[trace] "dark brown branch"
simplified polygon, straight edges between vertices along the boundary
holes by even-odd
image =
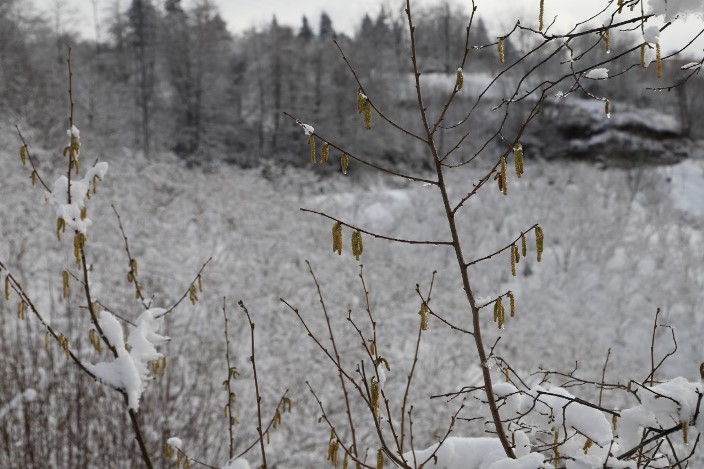
[[[410,240],[398,238],[395,238],[371,232],[360,228],[354,225],[349,224],[327,214],[313,210],[302,208],[300,208],[301,211],[318,215],[339,223],[342,225],[373,237],[379,239],[408,244],[423,245],[452,245],[452,241],[438,241],[416,240]]]
[[[243,301],[239,300],[238,304],[245,314],[250,327],[251,335],[251,352],[250,361],[252,365],[255,388],[257,409],[257,418],[258,422],[257,429],[258,433],[262,459],[262,468],[267,469],[266,451],[264,445],[261,404],[261,399],[259,383],[256,365],[255,350],[255,336],[254,332],[255,326],[250,315],[250,314]]]
[[[42,178],[37,169],[33,159],[30,152],[29,147],[18,126],[15,125],[16,130],[26,152],[28,160],[32,169],[38,180],[48,193],[52,193],[52,192]]]
[[[534,225],[525,231],[520,234],[515,240],[506,246],[488,255],[481,258],[476,259],[465,264],[465,268],[483,261],[490,259],[495,256],[509,249],[521,240],[521,237],[538,227],[538,224],[534,224]]]
[[[311,132],[313,136],[317,137],[323,141],[328,143],[329,146],[345,154],[350,158],[362,164],[388,174],[406,179],[433,185],[437,185],[437,182],[423,178],[404,174],[379,165],[357,156],[339,146],[322,136],[317,132]],[[302,121],[293,116],[287,112],[283,112],[283,115],[292,119],[299,125],[303,125]]]
[[[369,96],[361,82],[354,68],[351,64],[337,40],[333,41],[339,51],[345,63],[352,74],[360,89],[367,97],[367,99],[372,107],[381,118],[393,127],[407,135],[416,139],[424,143],[426,143],[425,139],[414,133],[402,127],[395,121],[386,115],[376,106],[374,102]]]

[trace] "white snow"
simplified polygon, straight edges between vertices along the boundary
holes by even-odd
[[[386,376],[383,363],[379,363],[379,364],[376,369],[379,380],[379,387],[382,391],[383,390],[385,382],[386,382]]]
[[[95,176],[101,181],[108,171],[108,163],[104,162],[100,162],[88,170],[82,180],[71,180],[71,203],[68,203],[68,178],[62,174],[55,182],[48,200],[56,209],[56,219],[63,218],[67,230],[73,230],[86,235],[88,227],[93,223],[89,218],[81,219],[81,212],[84,207]]]
[[[660,35],[660,30],[658,26],[654,25],[650,25],[645,28],[643,36],[644,41],[653,44],[658,43]]]
[[[223,465],[222,469],[251,469],[251,467],[247,460],[246,460],[242,458],[238,458],[240,459],[235,459],[229,462],[224,466]]]
[[[313,134],[314,132],[314,127],[308,124],[302,123],[300,124],[303,129],[306,136],[309,136]]]
[[[681,70],[689,70],[701,68],[702,64],[703,63],[697,62],[691,62],[681,66]]]
[[[75,137],[80,138],[80,132],[78,128],[74,125],[71,128],[66,130],[68,136],[71,137]]]
[[[139,410],[139,401],[150,377],[149,362],[161,358],[162,354],[156,351],[155,347],[167,341],[168,337],[161,336],[155,332],[159,321],[158,317],[164,313],[163,309],[155,308],[144,311],[135,322],[136,326],[129,335],[128,343],[132,349],[127,353],[122,327],[116,318],[107,311],[102,311],[98,319],[101,328],[105,336],[117,353],[117,358],[108,362],[100,362],[96,364],[85,363],[86,368],[94,374],[103,382],[117,389],[123,390],[127,395],[129,409]]]
[[[585,75],[586,78],[597,80],[600,79],[607,79],[608,77],[608,69],[606,68],[596,68],[587,72]]]
[[[181,450],[182,450],[183,444],[182,440],[180,438],[176,437],[171,437],[167,439],[166,443],[170,446],[176,449]]]
[[[487,469],[492,464],[505,458],[505,453],[498,438],[480,438],[448,437],[436,453],[437,465],[431,462],[430,466],[436,469]],[[437,447],[437,443],[426,449],[414,451],[418,467],[429,459]],[[408,452],[402,456],[412,465],[414,460],[413,452]]]
[[[700,18],[704,16],[701,0],[649,0],[650,11],[646,12],[649,14],[660,15],[665,15],[665,21],[672,21],[678,16],[682,18],[692,15]]]
[[[18,394],[14,397],[8,402],[2,406],[0,406],[0,419],[10,412],[20,407],[23,402],[31,402],[35,400],[37,396],[37,393],[34,389],[30,388],[21,393]]]
[[[638,444],[641,438],[641,429],[650,426],[666,428],[676,425],[683,421],[688,422],[693,418],[697,405],[699,393],[704,393],[704,385],[691,383],[681,376],[672,380],[647,388],[640,389],[639,393],[641,400],[641,405],[622,411],[618,433],[622,448],[626,451]],[[704,430],[704,424],[701,418],[696,422],[696,427],[700,432]]]

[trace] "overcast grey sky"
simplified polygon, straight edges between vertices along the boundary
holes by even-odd
[[[320,13],[325,10],[332,19],[336,30],[352,34],[357,27],[364,13],[368,12],[374,17],[383,5],[398,12],[406,2],[399,0],[213,0],[219,7],[232,32],[237,33],[252,27],[260,28],[268,24],[275,14],[280,23],[299,27],[302,15],[307,15],[312,25],[316,29]],[[97,5],[98,15],[102,19],[112,11],[116,2],[125,10],[132,0],[33,0],[34,4],[52,17],[57,9],[71,19],[69,28],[78,30],[87,38],[94,39],[93,2]],[[524,24],[537,23],[538,0],[476,0],[479,14],[492,28],[509,29],[519,17]],[[558,15],[557,28],[564,28],[578,20],[591,16],[607,4],[608,0],[545,0],[546,22]],[[686,22],[678,22],[677,27],[670,27],[662,37],[663,48],[669,50],[687,41],[702,28],[702,16],[688,18]],[[700,56],[704,47],[703,36],[690,51]],[[423,6],[435,4],[441,0],[414,0],[412,5]],[[469,12],[471,0],[454,0]],[[671,5],[679,1],[692,3],[692,0],[669,0]],[[187,8],[195,0],[183,0]],[[658,17],[657,24],[664,24],[664,20]],[[703,4],[704,0],[694,0]],[[653,2],[662,0],[648,0]]]

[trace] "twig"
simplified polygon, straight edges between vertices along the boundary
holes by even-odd
[[[252,365],[255,388],[257,409],[257,415],[258,423],[257,430],[259,434],[259,438],[262,460],[262,468],[267,469],[266,453],[264,444],[262,420],[261,402],[261,398],[258,378],[256,366],[255,351],[255,335],[254,333],[255,325],[252,321],[250,314],[243,301],[241,299],[238,304],[245,314],[250,327],[251,335],[251,352],[250,361]]]
[[[408,244],[423,245],[431,245],[435,246],[440,245],[447,245],[452,246],[453,243],[450,241],[414,240],[403,239],[390,237],[365,230],[357,226],[349,224],[341,220],[321,212],[304,208],[299,208],[303,212],[312,213],[324,217],[341,224],[342,225],[373,237],[379,239]]]

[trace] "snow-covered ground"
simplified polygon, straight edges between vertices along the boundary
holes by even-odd
[[[316,421],[320,414],[304,383],[308,380],[341,426],[344,414],[333,368],[316,349],[281,297],[299,309],[318,333],[324,334],[325,324],[305,260],[310,260],[323,291],[346,362],[351,369],[360,357],[358,339],[346,320],[348,310],[362,322],[365,304],[358,266],[349,248],[350,230],[343,229],[344,248],[341,257],[331,251],[331,221],[297,210],[302,207],[321,211],[361,227],[398,238],[447,239],[448,231],[437,192],[433,187],[376,176],[360,177],[336,175],[331,179],[320,179],[314,167],[263,172],[224,166],[212,171],[186,169],[174,160],[142,161],[127,152],[104,156],[111,168],[90,205],[92,224],[87,248],[93,264],[92,287],[101,300],[135,320],[141,310],[125,277],[129,267],[110,203],[120,211],[147,295],[154,296],[154,307],[166,307],[179,297],[206,258],[214,257],[205,274],[200,303],[183,305],[168,319],[165,334],[173,339],[165,348],[172,384],[151,383],[140,406],[148,437],[158,448],[165,429],[201,458],[222,463],[227,446],[221,382],[226,374],[222,328],[222,297],[228,297],[235,356],[239,372],[237,442],[253,442],[255,433],[247,325],[235,302],[244,299],[257,325],[257,365],[263,381],[263,402],[270,411],[286,387],[294,401],[293,414],[284,416],[283,425],[272,434],[270,452],[278,467],[309,467],[324,464],[329,429]],[[672,183],[660,169],[602,170],[583,163],[537,163],[527,155],[525,176],[519,181],[509,175],[509,196],[503,197],[493,184],[457,212],[468,260],[498,249],[538,221],[545,231],[545,253],[540,264],[530,254],[518,264],[518,277],[511,276],[508,256],[499,256],[470,270],[477,296],[490,299],[509,289],[515,292],[518,312],[504,330],[497,330],[488,311],[484,323],[490,344],[500,337],[495,353],[506,359],[523,379],[534,385],[541,376],[530,376],[541,367],[570,371],[577,365],[580,376],[598,380],[609,347],[612,351],[605,379],[614,382],[645,378],[649,371],[650,338],[656,308],[662,308],[661,321],[676,328],[678,351],[660,377],[682,376],[695,381],[704,352],[700,338],[704,319],[698,312],[704,300],[704,253],[701,249],[704,179],[698,162],[685,162],[671,169]],[[437,270],[431,307],[452,323],[470,327],[453,253],[445,247],[397,245],[365,236],[362,263],[379,334],[379,351],[392,365],[383,390],[396,406],[405,388],[405,377],[413,359],[419,304],[415,284],[425,293],[433,271]],[[56,327],[68,329],[80,303],[61,301],[60,274],[74,262],[70,241],[56,241],[54,212],[28,178],[9,142],[0,153],[4,175],[0,185],[0,259],[7,260]],[[414,406],[416,448],[429,447],[445,429],[457,403],[428,397],[481,383],[470,339],[432,319],[421,346],[416,385],[409,396]],[[482,164],[449,175],[448,184],[452,197],[462,197],[482,175]],[[22,388],[3,390],[2,403],[40,385],[40,377],[52,371],[47,354],[39,347],[39,372]],[[14,305],[2,303],[4,340],[14,336]],[[37,394],[27,405],[48,411],[53,387]],[[458,422],[453,436],[481,435],[483,431],[471,422]],[[86,358],[97,362],[81,334],[74,335],[74,347]],[[658,356],[671,350],[669,331],[658,333]],[[480,405],[469,400],[463,416],[478,415]],[[34,323],[25,333],[38,342],[44,335]],[[362,427],[360,442],[374,441],[368,427]],[[608,405],[636,405],[605,396]],[[88,161],[91,142],[86,134],[83,151]],[[48,431],[60,431],[60,421],[47,424]],[[126,448],[125,467],[136,457]],[[60,158],[52,153],[36,151],[43,158]],[[300,157],[307,158],[302,140]]]

